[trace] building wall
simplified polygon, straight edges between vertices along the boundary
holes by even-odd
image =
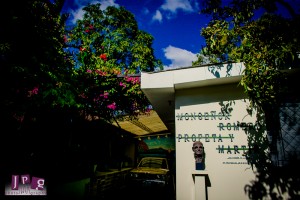
[[[248,150],[246,134],[243,129],[237,125],[243,122],[255,124],[255,117],[247,114],[246,109],[248,105],[248,101],[244,99],[244,95],[242,89],[235,84],[224,85],[176,90],[175,97],[176,151],[176,200],[191,200],[195,199],[195,185],[192,175],[195,169],[195,161],[192,149],[193,141],[200,141],[204,144],[205,158],[205,171],[207,172],[211,185],[207,188],[208,198],[212,200],[226,199],[231,200],[236,199],[240,200],[245,199],[249,199],[245,193],[243,188],[255,178],[252,168],[247,162],[243,153]],[[221,111],[221,104],[225,104],[232,103],[228,108],[232,108],[232,111],[224,116]]]

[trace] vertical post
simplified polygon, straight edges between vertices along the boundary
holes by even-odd
[[[206,200],[206,191],[205,186],[206,188],[205,183],[205,176],[201,176],[197,175],[195,177],[195,200]]]
[[[210,181],[208,175],[208,171],[206,170],[193,170],[192,173],[193,178],[195,185],[195,200],[208,200],[207,187],[209,187],[211,186]]]

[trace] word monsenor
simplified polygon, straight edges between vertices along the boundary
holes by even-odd
[[[195,113],[197,112],[189,113],[177,113],[176,116],[177,120],[230,120],[231,115],[229,114],[215,111],[212,111],[208,112],[201,112]]]

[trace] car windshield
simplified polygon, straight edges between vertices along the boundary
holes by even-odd
[[[143,158],[139,164],[139,167],[144,167],[155,168],[159,168],[168,169],[167,164],[165,159],[149,158]]]

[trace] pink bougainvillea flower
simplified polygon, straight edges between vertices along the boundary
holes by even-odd
[[[93,25],[89,25],[89,29],[93,29],[94,28]]]
[[[134,84],[141,82],[139,81],[141,80],[137,77],[126,77],[126,81],[129,82],[133,83]]]
[[[105,54],[101,54],[100,57],[102,60],[107,61],[107,55]]]
[[[28,97],[30,97],[34,95],[38,94],[39,89],[37,88],[39,87],[34,87],[33,89],[28,91]]]
[[[99,95],[105,99],[109,99],[108,98],[109,93],[107,92],[105,92],[102,94]]]
[[[32,91],[33,94],[38,94],[39,87],[38,89],[38,87],[34,87],[34,89]]]
[[[108,108],[112,110],[115,110],[116,108],[116,103],[114,101],[114,103],[107,105],[107,109]]]
[[[125,84],[122,82],[121,82],[118,84],[124,88],[126,88],[126,84]]]
[[[85,30],[86,34],[87,33],[91,31],[88,29]]]
[[[92,73],[92,70],[91,69],[87,69],[87,73]]]

